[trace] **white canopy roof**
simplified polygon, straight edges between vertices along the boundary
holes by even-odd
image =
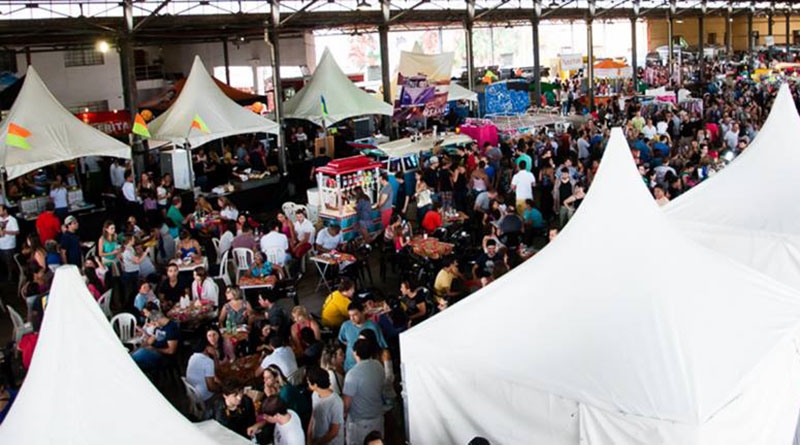
[[[448,96],[448,101],[453,101],[464,100],[469,101],[478,102],[478,94],[469,90],[469,89],[463,87],[455,82],[451,82],[449,87]]]
[[[188,141],[193,148],[210,141],[234,135],[263,132],[277,134],[279,130],[278,124],[243,107],[230,99],[221,91],[205,68],[199,56],[196,56],[188,78],[179,96],[169,109],[150,123],[148,127],[154,142],[181,144]],[[209,133],[204,133],[191,127],[195,116],[199,116],[208,127]]]
[[[51,164],[70,160],[85,156],[108,156],[129,159],[131,155],[129,146],[82,122],[59,103],[45,85],[33,66],[29,66],[24,83],[6,118],[0,126],[0,164],[4,165],[10,180],[26,173]],[[13,123],[31,133],[26,139],[30,148],[26,149],[10,146],[6,143],[9,125]]]
[[[790,443],[800,407],[800,366],[793,343],[800,320],[800,293],[688,240],[664,217],[643,185],[620,129],[614,129],[599,171],[586,199],[562,233],[539,254],[453,307],[400,335],[411,443],[465,443],[478,434],[495,443],[665,443],[672,444],[727,443]]]
[[[788,87],[785,83],[780,89],[768,118],[758,135],[746,150],[722,171],[679,197],[665,208],[667,215],[695,240],[790,285],[800,289],[800,206],[795,204],[798,185],[796,168],[800,163],[800,119]]]
[[[318,124],[323,120],[322,101],[323,96],[327,107],[327,114],[324,118],[325,127],[345,119],[357,116],[374,114],[391,116],[393,112],[392,106],[358,88],[344,73],[335,61],[327,47],[310,81],[298,92],[284,104],[284,117],[309,120]]]
[[[163,397],[138,368],[118,339],[74,266],[64,266],[57,269],[51,290],[46,313],[29,372],[14,404],[0,428],[0,443],[35,445],[62,444],[66,445],[123,444],[139,445],[157,440],[183,444],[236,444],[236,441],[217,441],[209,437],[220,437],[219,428],[213,428],[207,435],[184,417]]]
[[[442,147],[447,147],[471,143],[474,139],[464,134],[451,133],[444,136],[440,134],[436,139],[431,135],[427,135],[414,142],[410,137],[388,142],[378,145],[378,149],[390,158],[400,158],[410,154],[418,154],[421,152],[427,152],[433,149],[437,142],[440,142]]]

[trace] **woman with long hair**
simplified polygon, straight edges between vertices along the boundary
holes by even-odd
[[[331,389],[337,394],[341,394],[344,381],[344,370],[343,366],[345,358],[345,353],[342,347],[336,344],[328,344],[323,350],[320,362],[320,367],[324,370],[328,372],[331,384]]]
[[[98,240],[97,247],[97,255],[102,261],[104,266],[111,268],[117,268],[119,261],[119,257],[124,250],[118,241],[118,239],[114,222],[110,220],[106,220],[104,223],[101,236]]]
[[[41,267],[46,267],[46,252],[44,246],[43,246],[39,237],[36,233],[31,233],[27,236],[21,251],[21,256],[25,263],[29,265],[37,264]]]

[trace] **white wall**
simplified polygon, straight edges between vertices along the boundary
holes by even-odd
[[[120,62],[119,54],[112,50],[105,54],[103,65],[76,67],[65,67],[64,58],[65,52],[47,52],[31,54],[31,62],[47,86],[56,98],[67,108],[89,102],[106,100],[110,110],[124,108]],[[17,54],[18,75],[24,75],[27,68],[25,54]]]
[[[222,42],[175,45],[165,45],[161,51],[167,72],[182,72],[187,76],[193,62],[195,55],[199,55],[208,71],[213,72],[214,66],[224,66],[223,46]],[[282,66],[293,66],[306,65],[313,70],[315,63],[314,36],[310,33],[306,33],[301,37],[280,39],[280,54]],[[269,47],[262,39],[244,43],[237,46],[232,42],[228,43],[229,62],[230,66],[271,66],[271,59]]]
[[[53,52],[33,53],[31,57],[32,63],[49,89],[62,104],[68,108],[89,102],[107,100],[110,109],[124,109],[124,102],[122,88],[122,79],[119,54],[113,49],[105,54],[103,65],[65,68],[64,59],[65,52]],[[181,72],[187,76],[195,55],[200,55],[209,72],[213,72],[213,67],[224,65],[223,48],[220,42],[215,43],[172,45],[145,48],[149,61],[161,58],[164,62],[166,72]],[[312,71],[315,65],[314,37],[310,32],[300,37],[280,39],[281,66],[307,65]],[[229,50],[230,66],[242,65],[253,66],[253,59],[259,59],[257,66],[270,66],[269,48],[263,40],[245,43],[238,48],[229,42]],[[18,75],[24,75],[27,68],[25,54],[21,53],[17,55]],[[144,99],[147,94],[140,95],[140,99]]]

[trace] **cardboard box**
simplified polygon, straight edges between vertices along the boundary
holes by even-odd
[[[319,157],[323,155],[327,155],[331,158],[334,158],[334,138],[331,134],[325,138],[320,137],[315,139],[314,144],[314,156]]]

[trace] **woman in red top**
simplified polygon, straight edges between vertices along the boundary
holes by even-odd
[[[302,329],[307,327],[313,330],[316,339],[320,341],[321,335],[319,324],[311,318],[307,309],[303,306],[295,306],[292,310],[291,314],[294,322],[290,328],[291,334],[291,345],[296,355],[302,355],[303,349],[300,337],[300,332]]]

